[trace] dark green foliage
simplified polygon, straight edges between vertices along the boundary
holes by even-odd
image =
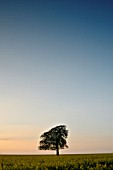
[[[66,130],[66,126],[64,125],[59,125],[61,126],[57,126],[53,128],[47,132],[44,132],[41,136],[42,140],[40,142],[39,150],[56,150],[56,154],[59,155],[59,149],[64,149],[66,146],[66,148],[68,147],[67,144],[66,139],[68,135],[68,130]]]

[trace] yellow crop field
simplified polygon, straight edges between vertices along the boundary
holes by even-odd
[[[0,170],[113,170],[113,154],[74,154],[70,155],[62,155],[58,156],[52,155],[0,155]]]

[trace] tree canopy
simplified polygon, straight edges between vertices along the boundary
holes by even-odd
[[[66,139],[68,135],[68,130],[66,130],[66,126],[64,125],[61,125],[57,126],[48,131],[43,133],[40,137],[42,140],[40,142],[40,146],[37,148],[40,150],[56,150],[56,155],[59,155],[59,149],[61,149],[68,148]]]

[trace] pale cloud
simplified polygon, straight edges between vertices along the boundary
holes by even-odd
[[[0,138],[0,141],[4,141],[9,140],[8,138]]]

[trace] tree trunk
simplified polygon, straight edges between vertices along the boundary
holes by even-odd
[[[59,156],[59,148],[57,146],[56,151],[56,155]]]
[[[56,141],[56,155],[59,156],[59,150],[58,141]]]

